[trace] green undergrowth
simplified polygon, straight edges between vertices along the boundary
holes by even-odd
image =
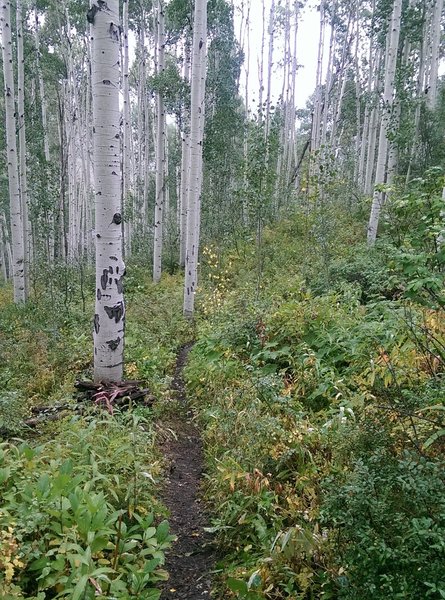
[[[86,600],[90,598],[137,598],[155,600],[161,596],[156,584],[169,577],[163,568],[165,552],[171,544],[166,512],[158,499],[164,464],[155,440],[163,434],[162,416],[174,367],[177,347],[191,338],[190,326],[181,318],[182,296],[179,276],[165,276],[161,284],[153,286],[146,270],[129,265],[126,292],[127,315],[126,378],[141,380],[157,401],[152,408],[133,407],[125,413],[114,412],[113,416],[93,406],[76,415],[29,430],[23,424],[33,406],[74,405],[74,379],[92,379],[92,337],[91,332],[92,298],[83,290],[95,288],[90,273],[62,272],[60,285],[53,281],[50,289],[45,289],[45,281],[35,280],[31,300],[26,307],[14,307],[9,287],[0,288],[2,309],[0,316],[0,429],[3,440],[0,447],[0,597],[36,599],[65,598]]]
[[[291,219],[264,233],[261,249],[246,245],[230,253],[207,248],[203,268],[207,283],[203,286],[202,319],[186,372],[188,390],[203,426],[208,470],[206,492],[213,509],[212,531],[225,559],[221,564],[221,597],[371,600],[445,598],[445,497],[444,474],[445,318],[439,301],[444,279],[432,265],[429,279],[417,271],[407,272],[399,255],[415,250],[386,242],[373,251],[359,245],[354,224],[338,229],[329,247],[320,246],[312,230],[305,232],[300,219]],[[434,298],[428,291],[431,280],[436,285]]]

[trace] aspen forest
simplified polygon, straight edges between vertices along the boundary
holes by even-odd
[[[0,600],[129,600],[441,600],[445,596],[445,8],[442,0],[0,0],[1,86],[0,107]]]

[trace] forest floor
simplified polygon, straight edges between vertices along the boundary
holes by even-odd
[[[180,413],[168,425],[175,433],[175,437],[164,444],[162,449],[166,459],[170,465],[170,472],[168,477],[163,499],[170,514],[169,520],[172,533],[178,537],[167,557],[166,564],[170,577],[163,590],[162,599],[191,600],[210,597],[211,583],[210,571],[214,562],[214,553],[211,547],[209,536],[204,529],[207,524],[207,518],[204,505],[201,498],[201,487],[204,467],[202,442],[200,433],[193,421],[193,415],[188,404],[182,373],[192,344],[186,344],[179,349],[174,377],[171,388],[181,408]]]

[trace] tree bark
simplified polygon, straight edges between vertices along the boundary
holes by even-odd
[[[120,77],[119,52],[120,39],[119,20],[119,0],[108,0],[108,3],[92,4],[88,16],[91,23],[92,57],[93,133],[93,150],[95,193],[96,273],[96,297],[94,323],[94,382],[118,382],[122,380],[123,362],[125,309],[123,287],[124,266],[122,252],[121,177],[119,87]]]
[[[207,26],[207,0],[195,0],[195,6],[193,36],[193,52],[191,82],[191,120],[190,143],[191,150],[190,171],[190,183],[187,222],[187,241],[184,292],[184,316],[192,319],[194,312],[194,302],[197,285],[197,271],[199,240],[200,201],[202,178],[202,161],[205,97]]]
[[[6,143],[10,208],[10,214],[13,262],[12,270],[14,293],[14,302],[19,303],[26,302],[25,269],[25,251],[23,221],[20,197],[19,176],[16,135],[15,100],[15,93],[11,25],[11,0],[2,0],[0,14],[0,22],[2,38],[2,57],[3,61],[6,131]]]
[[[384,192],[378,187],[385,183],[385,178],[388,150],[388,135],[393,107],[393,97],[398,49],[399,43],[402,3],[402,0],[395,0],[394,3],[390,26],[388,33],[388,46],[387,59],[385,63],[385,80],[383,98],[384,104],[379,136],[379,145],[375,181],[375,188],[368,227],[368,231],[367,240],[369,245],[374,245],[377,236],[377,232],[380,214],[385,198]]]
[[[162,251],[164,224],[165,182],[165,157],[166,145],[165,141],[166,131],[166,123],[164,102],[161,91],[156,92],[156,114],[157,124],[156,147],[156,188],[154,226],[153,282],[159,283],[162,271]],[[159,76],[163,74],[165,70],[165,36],[164,11],[162,0],[158,0],[157,7],[157,75]]]

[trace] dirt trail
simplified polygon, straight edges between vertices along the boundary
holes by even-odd
[[[202,529],[209,524],[199,495],[203,472],[203,453],[200,432],[192,422],[192,414],[188,407],[182,372],[192,345],[188,343],[179,350],[172,388],[182,407],[181,415],[170,426],[175,432],[178,439],[170,441],[162,447],[171,467],[163,499],[170,512],[169,520],[172,532],[179,538],[167,556],[166,567],[170,574],[170,578],[163,588],[161,600],[196,600],[204,598],[210,598],[211,580],[209,573],[214,563],[214,555],[209,543],[209,537]]]

